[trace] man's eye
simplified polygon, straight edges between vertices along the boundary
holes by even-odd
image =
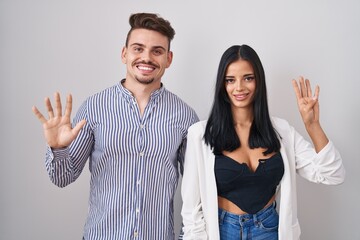
[[[162,53],[162,51],[160,50],[154,50],[154,54],[157,55],[161,55]]]

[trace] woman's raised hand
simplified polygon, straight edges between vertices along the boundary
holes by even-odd
[[[292,81],[294,89],[297,99],[298,107],[304,123],[307,131],[314,145],[316,152],[320,152],[326,145],[329,141],[325,133],[320,125],[319,118],[319,104],[318,100],[319,94],[319,86],[316,86],[314,95],[313,96],[309,80],[301,77],[297,80],[299,81],[294,80]]]
[[[301,76],[298,80],[292,80],[293,87],[297,98],[298,107],[302,118],[305,125],[308,126],[314,123],[319,123],[319,101],[318,103],[319,91],[320,91],[319,86],[316,86],[314,96],[312,93],[311,84],[310,86],[310,81]]]

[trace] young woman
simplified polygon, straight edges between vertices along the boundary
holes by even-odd
[[[313,95],[309,80],[300,77],[298,81],[293,80],[293,85],[302,119],[313,144],[308,142],[285,120],[269,116],[264,70],[257,54],[250,46],[244,45],[231,47],[224,52],[219,65],[213,106],[208,120],[196,123],[189,128],[182,186],[183,206],[182,210],[184,239],[233,240],[237,239],[296,240],[300,238],[300,229],[297,216],[296,187],[296,173],[312,182],[334,185],[344,182],[345,172],[340,155],[321,127],[319,120],[319,89],[317,85]]]

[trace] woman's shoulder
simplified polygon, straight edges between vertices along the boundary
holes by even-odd
[[[207,120],[202,120],[200,121],[199,121],[195,123],[189,127],[188,132],[194,134],[198,133],[199,134],[203,134],[205,131],[206,126],[207,122]]]
[[[293,132],[294,129],[292,125],[285,119],[277,117],[272,116],[271,119],[273,127],[275,128],[277,132],[281,135],[287,134]]]
[[[273,125],[274,125],[275,128],[279,128],[290,127],[290,125],[288,121],[282,118],[277,117],[275,116],[271,116],[271,120]]]

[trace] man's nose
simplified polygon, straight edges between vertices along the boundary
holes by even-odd
[[[151,55],[150,51],[144,50],[141,54],[141,59],[145,61],[146,61],[146,62],[151,60]]]

